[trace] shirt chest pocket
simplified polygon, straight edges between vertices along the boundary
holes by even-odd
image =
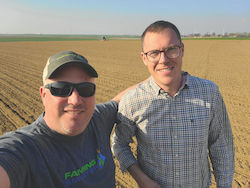
[[[203,145],[207,143],[208,137],[209,124],[209,120],[207,116],[200,116],[196,117],[188,117],[183,123],[183,138],[188,146],[193,148],[194,147],[202,146]]]

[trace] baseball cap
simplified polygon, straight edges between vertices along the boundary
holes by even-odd
[[[45,83],[45,80],[51,77],[52,74],[57,70],[63,66],[67,64],[72,63],[80,65],[90,76],[94,77],[98,77],[98,75],[95,69],[89,64],[87,59],[81,55],[78,54],[72,51],[64,51],[49,57],[49,58],[47,62],[43,71],[43,83]]]

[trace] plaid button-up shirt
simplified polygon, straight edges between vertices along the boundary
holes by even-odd
[[[172,98],[165,92],[154,82],[153,78],[130,91],[123,97],[119,105],[118,119],[121,121],[116,125],[115,133],[112,138],[113,146],[113,151],[119,162],[122,171],[125,171],[128,167],[137,162],[142,170],[150,177],[164,187],[174,188],[175,187],[185,187],[196,188],[209,187],[211,180],[211,172],[208,157],[210,157],[214,171],[217,187],[232,187],[233,174],[234,170],[234,152],[233,139],[231,127],[224,102],[218,88],[213,82],[195,77],[183,72],[183,83],[178,93]],[[137,140],[137,159],[134,157],[129,144],[133,142],[133,135]]]

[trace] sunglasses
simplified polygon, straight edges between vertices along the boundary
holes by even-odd
[[[95,88],[96,88],[95,84],[90,82],[74,83],[59,81],[58,82],[54,82],[46,85],[44,87],[50,90],[51,94],[54,96],[63,97],[67,97],[71,95],[74,89],[75,88],[80,96],[83,97],[89,97],[94,95],[95,93]]]

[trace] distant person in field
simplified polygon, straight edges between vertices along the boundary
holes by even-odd
[[[95,79],[99,75],[83,56],[70,51],[66,51],[57,54],[49,58],[43,72],[43,81],[44,85],[40,87],[40,94],[45,110],[32,124],[12,132],[7,133],[0,137],[0,188],[61,188],[72,187],[76,188],[91,187],[101,188],[99,187],[110,188],[115,187],[115,167],[110,147],[110,134],[116,119],[118,105],[122,92],[109,102],[95,105]]]
[[[139,85],[134,89],[125,94],[119,103],[118,118],[120,122],[116,125],[115,133],[112,138],[112,149],[120,164],[122,172],[128,171],[138,183],[139,187],[148,188],[164,187],[169,188],[181,187],[192,188],[206,188],[210,186],[211,182],[211,172],[209,162],[210,158],[217,185],[217,187],[224,188],[232,187],[232,183],[234,170],[234,148],[232,130],[224,102],[219,90],[217,86],[211,81],[192,76],[186,72],[182,71],[182,61],[184,54],[184,44],[182,43],[181,36],[176,26],[169,22],[165,21],[157,21],[146,28],[141,37],[142,45],[141,57],[151,76],[149,80]],[[137,142],[137,158],[135,158],[131,150],[130,145],[133,141],[135,135]]]

